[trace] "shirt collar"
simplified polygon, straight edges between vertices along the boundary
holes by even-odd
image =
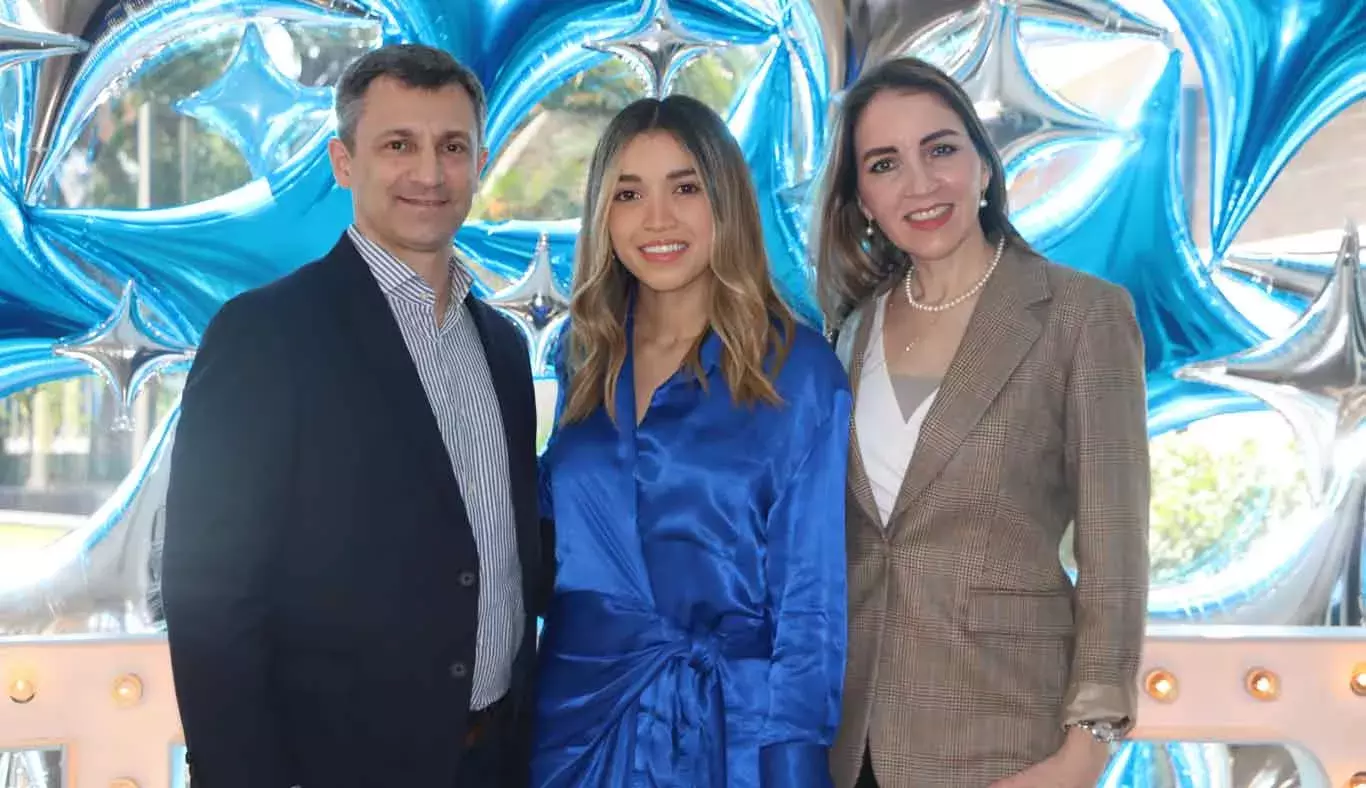
[[[421,276],[391,253],[366,236],[353,224],[347,228],[348,235],[369,267],[383,293],[388,296],[429,305],[435,303],[435,290]],[[473,276],[453,252],[448,263],[451,280],[449,305],[456,307],[465,300],[473,287]]]

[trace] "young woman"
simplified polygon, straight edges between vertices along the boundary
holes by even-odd
[[[541,644],[532,785],[545,787],[796,788],[829,784],[828,750],[837,727],[846,640],[843,508],[851,401],[844,371],[819,333],[796,324],[770,285],[755,196],[741,151],[718,115],[692,98],[675,96],[633,103],[609,124],[591,165],[563,362],[558,427],[543,457],[546,508],[554,516],[558,555],[557,581]]]
[[[1130,298],[1120,288],[1035,255],[1007,219],[1004,169],[970,100],[948,76],[924,62],[908,58],[888,61],[862,74],[842,103],[819,223],[818,287],[856,393],[855,436],[850,465],[848,528],[850,653],[841,731],[833,756],[836,785],[893,788],[1078,788],[1094,786],[1107,762],[1109,744],[1134,723],[1136,679],[1146,617],[1148,466],[1143,349]],[[1060,562],[1060,542],[1071,524],[1079,571],[1075,588]]]

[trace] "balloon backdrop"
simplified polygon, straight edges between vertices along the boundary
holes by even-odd
[[[1366,91],[1366,6],[1358,0],[1168,0],[1205,80],[1210,119],[1212,263],[1192,242],[1178,153],[1183,62],[1174,49],[1157,78],[1135,97],[1132,123],[1099,116],[1041,85],[1024,41],[1032,31],[1086,41],[1141,40],[1172,48],[1173,33],[1113,0],[214,0],[0,0],[0,348],[0,396],[81,374],[97,374],[115,403],[117,429],[148,379],[187,362],[209,318],[226,299],[324,254],[350,220],[350,200],[331,178],[324,147],[331,130],[329,84],[304,84],[277,61],[259,24],[284,21],[376,30],[378,41],[419,41],[445,48],[474,69],[488,88],[490,172],[518,145],[518,131],[551,92],[590,69],[619,60],[639,75],[639,95],[668,93],[694,60],[748,47],[760,54],[751,74],[737,74],[726,116],[753,168],[776,284],[801,315],[816,322],[806,242],[832,105],[861,69],[905,52],[936,60],[960,79],[983,115],[1013,180],[1050,155],[1086,150],[1073,177],[1016,211],[1018,224],[1052,258],[1121,283],[1133,294],[1146,345],[1153,436],[1220,414],[1270,406],[1292,425],[1315,497],[1302,522],[1247,556],[1219,556],[1217,571],[1195,566],[1152,590],[1154,619],[1277,624],[1318,624],[1338,610],[1347,623],[1361,623],[1366,310],[1361,303],[1358,240],[1351,227],[1332,265],[1224,254],[1280,170],[1307,138]],[[139,77],[194,49],[196,30],[241,25],[241,40],[215,80],[174,102],[173,109],[237,149],[250,175],[247,184],[200,202],[137,210],[66,205],[58,187],[64,169],[111,99],[137,85]],[[0,633],[155,628],[155,546],[175,412],[152,433],[131,473],[102,506],[64,537],[19,561],[0,552]],[[479,290],[526,332],[538,375],[551,376],[550,346],[565,322],[576,218],[470,221],[457,236],[457,250],[483,277]],[[1214,759],[1243,757],[1220,747],[1126,744],[1107,774],[1106,785],[1136,785],[1161,772],[1163,785],[1216,785]],[[1304,313],[1289,329],[1269,336],[1262,308]],[[1276,279],[1281,292],[1266,293],[1248,283]]]

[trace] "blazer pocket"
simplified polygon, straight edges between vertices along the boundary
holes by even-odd
[[[969,594],[965,625],[969,633],[1002,634],[1026,637],[1033,636],[1067,637],[1074,634],[1073,596],[1067,592],[1029,592],[988,589],[972,589]]]

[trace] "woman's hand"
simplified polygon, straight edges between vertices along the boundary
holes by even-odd
[[[991,788],[1095,788],[1104,772],[1110,756],[1110,749],[1107,745],[1096,740],[1088,731],[1074,727],[1069,730],[1064,744],[1054,755],[1008,778],[992,783]]]

